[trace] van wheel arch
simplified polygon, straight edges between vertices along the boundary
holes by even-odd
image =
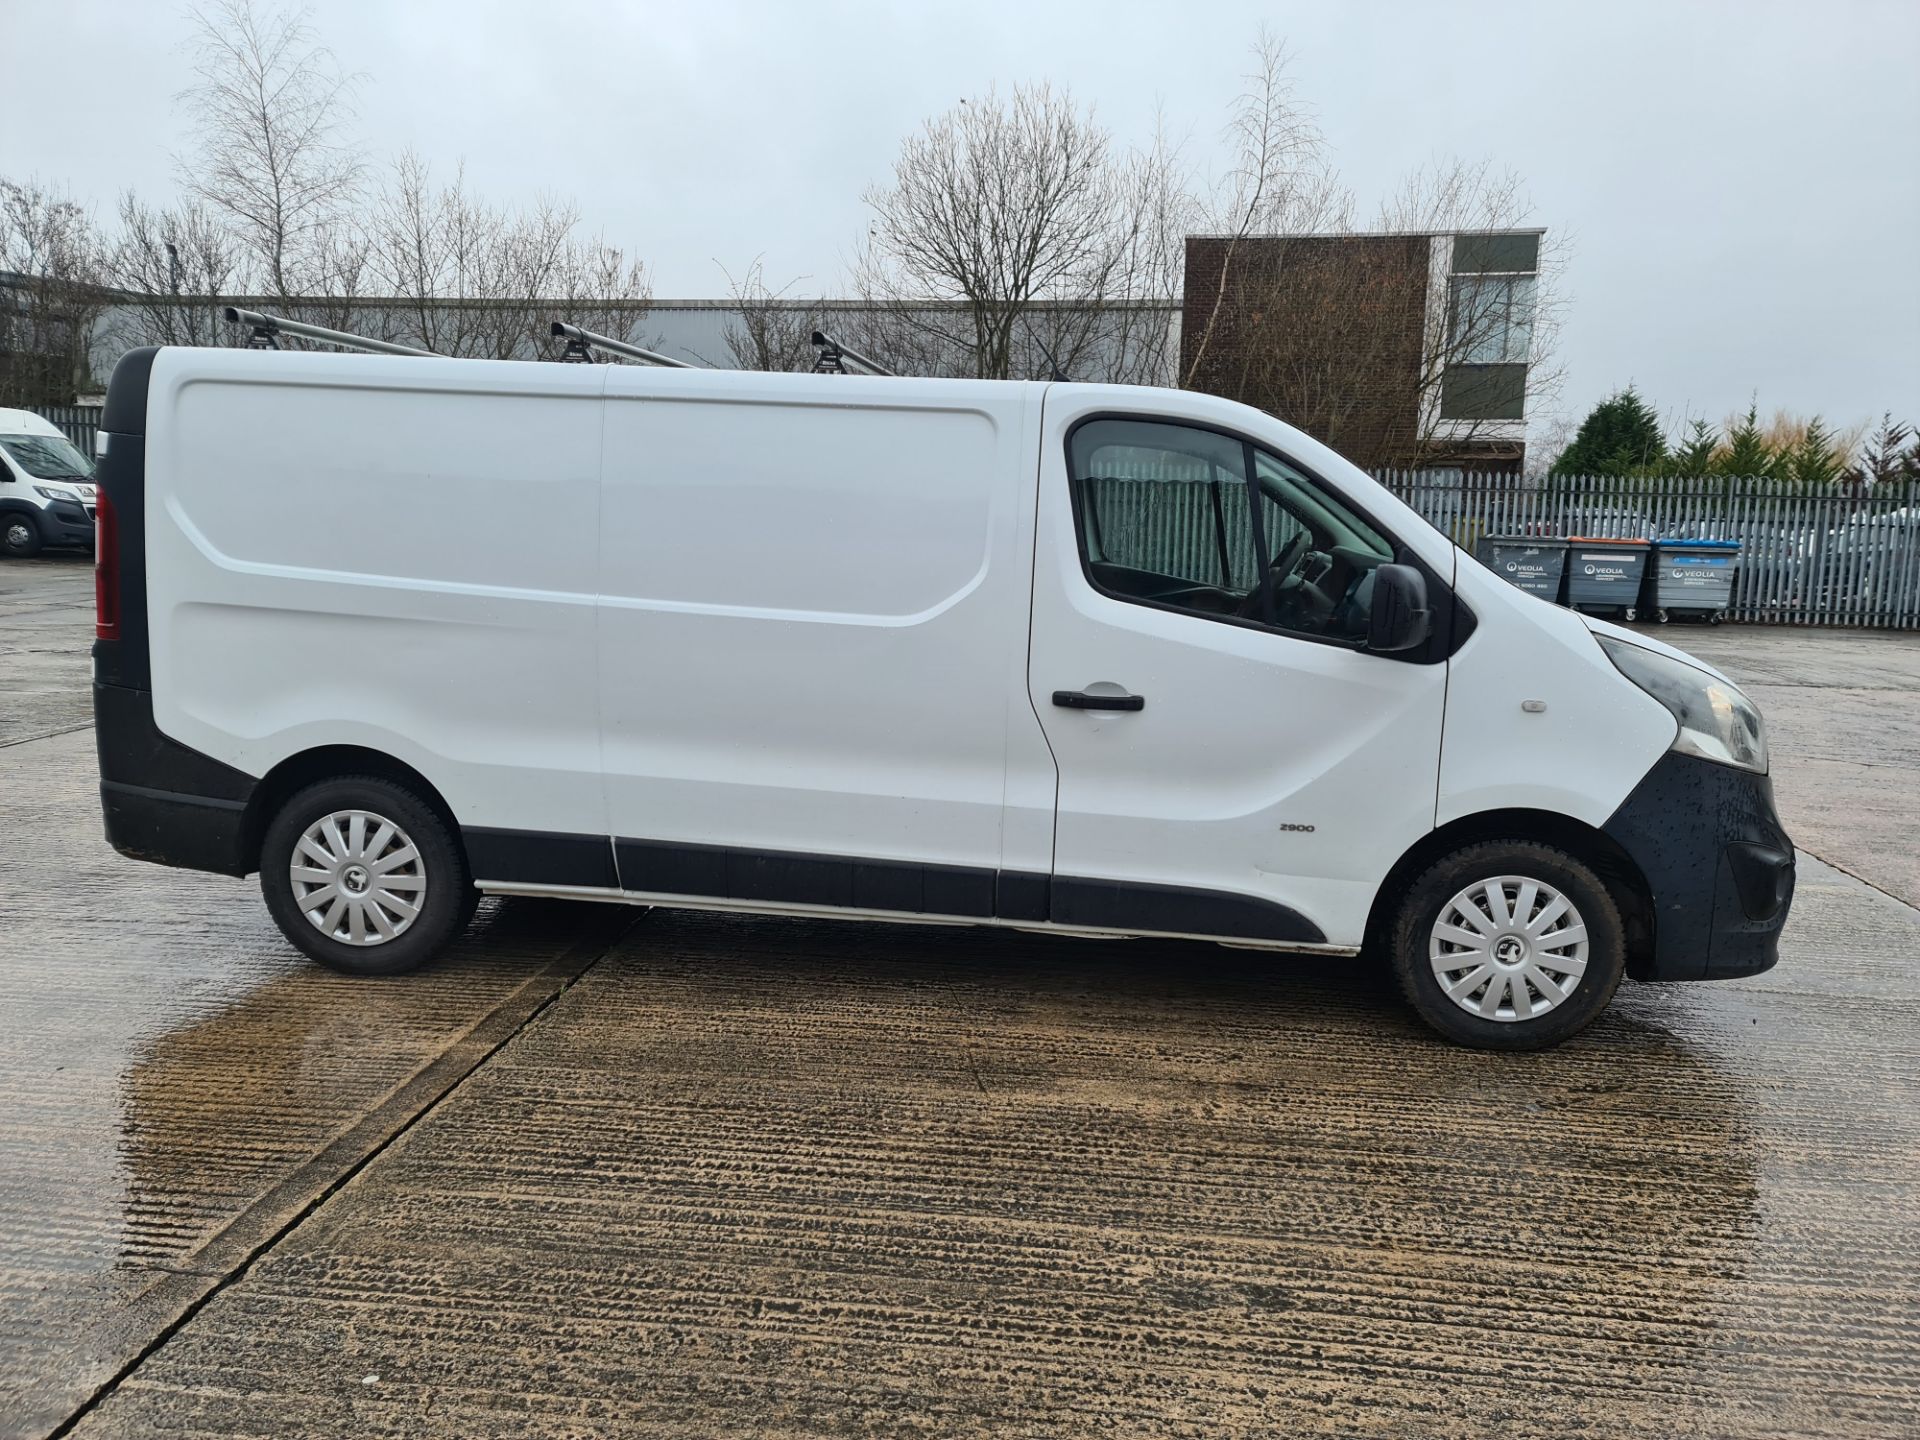
[[[1443,857],[1469,845],[1500,840],[1538,843],[1561,849],[1590,867],[1606,884],[1620,910],[1626,933],[1628,975],[1641,979],[1652,965],[1656,917],[1649,884],[1638,866],[1618,843],[1601,831],[1565,815],[1529,809],[1502,809],[1471,814],[1434,829],[1411,846],[1391,868],[1378,890],[1369,914],[1364,945],[1369,956],[1385,956],[1397,909],[1415,879]]]
[[[352,775],[368,775],[391,781],[412,791],[438,815],[459,846],[462,836],[457,818],[437,788],[421,773],[390,755],[365,747],[340,745],[316,748],[293,755],[277,764],[258,783],[248,801],[243,823],[243,853],[253,858],[257,864],[268,827],[287,801],[301,790],[317,782]]]

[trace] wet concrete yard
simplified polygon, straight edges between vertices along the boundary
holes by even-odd
[[[975,931],[796,922],[536,904],[488,907],[454,958],[399,982],[350,982],[308,966],[276,937],[253,885],[123,862],[100,841],[84,680],[89,575],[81,562],[0,563],[0,1131],[0,1435],[1269,1435],[1912,1436],[1920,1411],[1920,637],[1669,627],[1666,634],[1747,681],[1773,722],[1776,788],[1802,853],[1799,898],[1777,971],[1721,986],[1625,987],[1608,1017],[1561,1051],[1512,1058],[1432,1041],[1364,969],[1180,944],[1102,944]]]

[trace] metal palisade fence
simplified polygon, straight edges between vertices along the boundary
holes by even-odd
[[[1528,478],[1443,472],[1378,472],[1375,478],[1471,554],[1484,535],[1514,535],[1735,540],[1742,546],[1729,619],[1752,622],[1920,629],[1920,486],[1910,482],[1864,490],[1845,488],[1810,489],[1772,480],[1709,478]]]
[[[37,406],[35,412],[55,424],[84,455],[92,457],[95,437],[105,407],[95,405]]]

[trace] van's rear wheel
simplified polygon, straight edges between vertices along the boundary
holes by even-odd
[[[319,782],[295,794],[267,827],[260,862],[261,886],[268,908],[285,937],[309,956],[334,969],[356,975],[394,975],[413,970],[434,956],[472,916],[474,895],[463,852],[441,817],[415,793],[378,777],[358,776]]]
[[[0,516],[0,549],[13,558],[29,558],[37,554],[42,547],[42,538],[38,524],[30,513],[23,511],[11,511]]]
[[[1533,842],[1474,843],[1434,865],[1413,883],[1393,928],[1393,962],[1404,993],[1424,1021],[1447,1038],[1479,1048],[1507,1050],[1541,1049],[1561,1043],[1589,1024],[1609,1003],[1625,970],[1625,934],[1618,907],[1602,881],[1586,865],[1563,851]]]

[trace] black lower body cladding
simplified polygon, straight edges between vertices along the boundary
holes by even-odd
[[[154,723],[151,692],[96,682],[94,689],[95,728],[106,839],[123,855],[154,863],[242,876],[256,868],[245,844],[245,813],[256,782],[252,777],[165,737]]]
[[[1790,908],[1794,883],[1794,849],[1777,816],[1769,776],[1670,751],[1648,773],[1603,828],[1639,866],[1652,893],[1654,928],[1652,954],[1628,967],[1641,980],[1706,980],[1753,974],[1770,968],[1777,962],[1779,937]]]
[[[1325,943],[1325,934],[1304,917],[1277,903],[1221,892],[980,867],[621,838],[614,841],[619,885],[634,892],[795,904],[907,914],[1039,922],[1138,933],[1196,934],[1315,945]],[[540,847],[498,851],[501,861],[513,855],[522,866],[544,866],[558,854],[540,837]],[[601,860],[579,858],[576,883],[596,885]],[[489,871],[475,863],[480,878],[517,879],[522,876]]]

